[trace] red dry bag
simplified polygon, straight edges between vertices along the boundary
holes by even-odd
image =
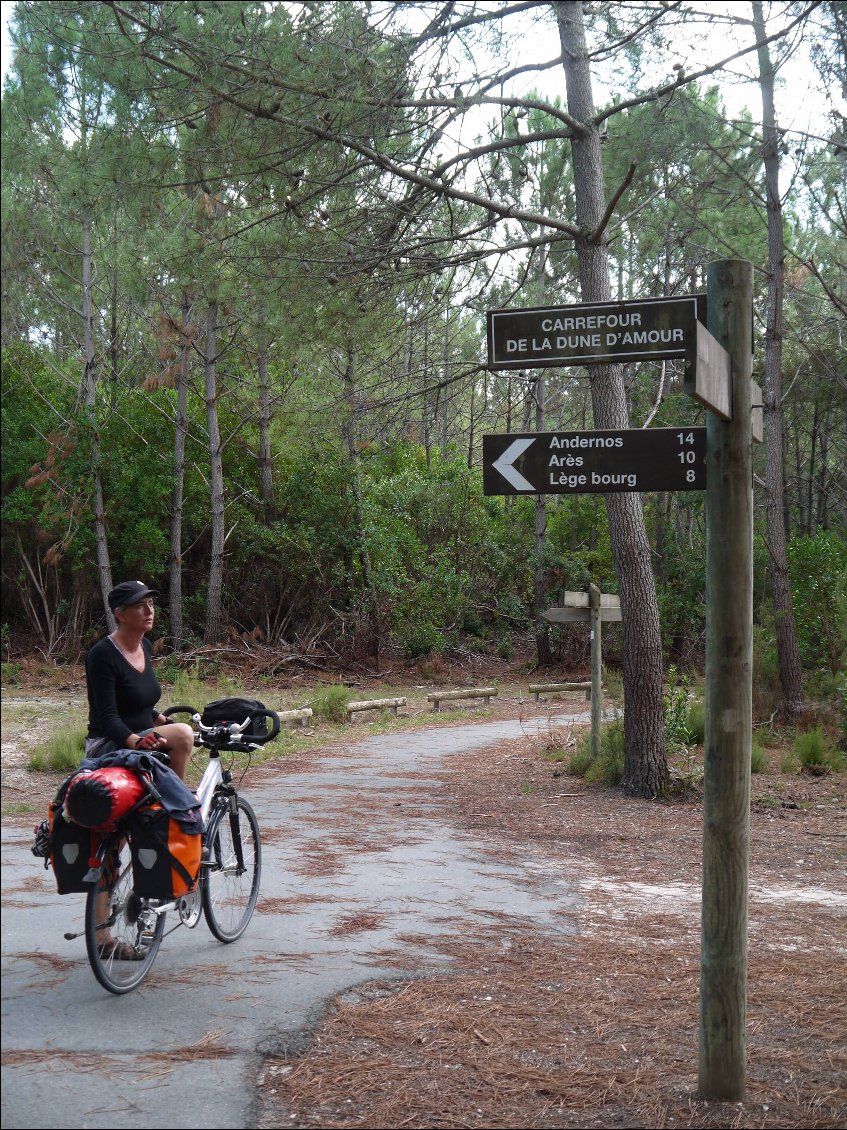
[[[64,811],[68,819],[81,826],[106,831],[113,830],[116,823],[140,802],[148,794],[144,778],[138,772],[122,767],[106,767],[97,770],[81,772],[71,781],[64,800]]]

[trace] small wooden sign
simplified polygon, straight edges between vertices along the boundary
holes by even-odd
[[[751,410],[752,414],[751,423],[752,436],[753,442],[760,443],[764,441],[763,418],[763,395],[761,386],[756,383],[751,381]]]
[[[589,622],[591,618],[591,612],[590,607],[557,607],[548,608],[542,615],[544,619],[553,624],[562,623]],[[620,607],[605,607],[601,605],[600,612],[600,619],[604,622],[620,622],[622,618]]]
[[[578,591],[564,590],[562,603],[565,607],[576,608],[590,608],[590,593],[583,591]],[[599,593],[600,608],[620,609],[620,596],[616,594]]]
[[[696,366],[686,371],[684,386],[685,391],[706,408],[712,410],[724,420],[730,420],[732,416],[732,383],[730,358],[728,353],[706,328],[698,321],[696,329]]]

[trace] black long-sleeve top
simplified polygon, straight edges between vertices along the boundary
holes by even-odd
[[[142,642],[145,658],[144,672],[137,671],[128,661],[109,637],[104,637],[89,649],[85,663],[89,707],[88,738],[110,738],[119,749],[125,747],[127,737],[133,733],[137,734],[153,726],[158,713],[154,708],[161,696],[161,688],[152,668],[152,649],[146,637]]]

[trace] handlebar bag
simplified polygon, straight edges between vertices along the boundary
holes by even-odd
[[[130,769],[116,766],[78,773],[70,783],[65,798],[65,815],[72,821],[87,828],[95,828],[105,831],[113,830],[116,823],[143,800],[147,793],[146,783],[140,774]]]
[[[140,897],[161,900],[169,900],[187,893],[194,887],[200,870],[202,845],[202,835],[189,833],[158,804],[140,809],[129,820],[129,836],[135,893]]]
[[[201,717],[202,725],[225,725],[234,722],[240,725],[255,711],[262,711],[266,709],[265,704],[257,700],[252,700],[244,698],[233,697],[213,701],[204,707]],[[245,739],[252,734],[263,737],[268,735],[268,719],[264,717],[254,718],[250,730],[244,734]]]

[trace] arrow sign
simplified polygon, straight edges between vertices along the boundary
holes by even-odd
[[[694,490],[706,489],[706,429],[702,427],[667,428],[541,433],[518,435],[487,435],[483,437],[483,471],[484,493],[488,495],[634,492]]]
[[[535,441],[534,438],[523,438],[514,441],[492,465],[517,491],[527,491],[532,492],[536,490],[535,486],[516,470],[513,464],[529,447]]]

